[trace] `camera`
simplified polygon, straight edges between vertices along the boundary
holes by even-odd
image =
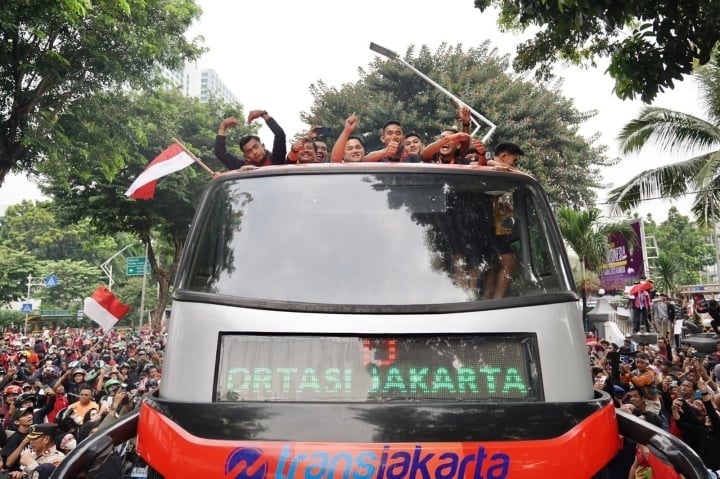
[[[122,383],[120,386],[120,391],[127,391],[128,385],[127,383]]]

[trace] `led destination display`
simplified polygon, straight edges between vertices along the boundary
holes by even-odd
[[[510,335],[458,336],[361,337],[223,335],[221,339],[221,357],[218,365],[216,401],[372,401],[429,399],[452,400],[539,400],[539,372],[536,365],[535,336],[530,334]]]

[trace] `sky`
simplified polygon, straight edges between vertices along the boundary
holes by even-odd
[[[453,0],[446,2],[399,0],[392,2],[373,0],[351,3],[334,0],[308,0],[301,2],[282,0],[263,0],[255,2],[242,2],[235,0],[197,0],[204,13],[188,32],[189,37],[202,35],[208,51],[199,61],[199,67],[214,69],[243,105],[245,113],[256,108],[266,110],[280,123],[289,138],[309,128],[299,120],[300,111],[309,111],[312,101],[308,86],[320,80],[331,87],[358,80],[358,68],[367,66],[377,54],[368,48],[372,41],[402,55],[410,45],[428,45],[433,51],[443,42],[452,45],[460,43],[467,49],[488,40],[500,53],[512,55],[519,38],[518,34],[500,32],[496,25],[496,13],[476,10],[473,0]],[[638,115],[643,105],[640,101],[620,101],[612,92],[613,83],[602,67],[584,70],[574,67],[559,66],[555,73],[564,80],[562,89],[580,111],[597,110],[598,114],[580,129],[585,138],[600,132],[599,143],[607,146],[610,158],[619,156],[616,137],[622,125]],[[678,159],[650,148],[646,153],[624,157],[620,163],[603,171],[604,182],[612,186],[618,186],[642,171]],[[693,80],[684,80],[674,89],[660,95],[654,104],[700,115],[697,90]],[[22,175],[9,175],[0,189],[0,211],[24,199],[41,199],[40,191]],[[646,202],[639,210],[642,215],[651,212],[656,219],[663,219],[671,203],[663,200]],[[268,128],[263,126],[259,133],[267,145],[272,143]],[[689,214],[689,200],[676,203],[683,213]],[[342,125],[327,125],[340,130]],[[602,204],[604,192],[598,192]]]

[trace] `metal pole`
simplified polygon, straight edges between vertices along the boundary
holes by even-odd
[[[112,268],[111,261],[116,257],[132,246],[133,246],[137,243],[132,243],[123,248],[114,254],[107,260],[99,266],[101,270],[105,273],[108,278],[108,290],[112,290],[112,285],[113,287],[114,282],[112,278]]]
[[[32,276],[30,273],[27,278],[28,282],[27,284],[27,288],[26,303],[30,303],[30,296],[32,281]],[[24,331],[24,336],[27,336],[27,329],[29,313],[25,312]]]
[[[139,331],[142,331],[143,323],[144,310],[145,300],[146,284],[147,268],[148,255],[149,241],[146,245],[145,254],[145,258],[143,270],[143,278],[141,296],[140,316],[139,327]]]
[[[433,86],[452,99],[463,106],[468,108],[472,114],[491,128],[481,140],[486,143],[494,132],[497,126],[481,114],[473,109],[464,102],[421,72],[404,60],[395,52],[372,42],[370,44],[370,49],[390,59],[397,60]],[[472,120],[477,126],[472,135],[474,136],[479,129],[480,126],[474,118]]]

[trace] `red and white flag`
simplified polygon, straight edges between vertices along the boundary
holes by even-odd
[[[153,199],[157,180],[162,177],[180,170],[188,166],[194,162],[193,157],[184,150],[180,144],[175,142],[155,158],[135,180],[130,186],[124,195],[137,199]]]
[[[109,331],[131,308],[123,303],[109,290],[104,286],[98,286],[92,295],[84,300],[84,314],[103,328],[105,331]]]

